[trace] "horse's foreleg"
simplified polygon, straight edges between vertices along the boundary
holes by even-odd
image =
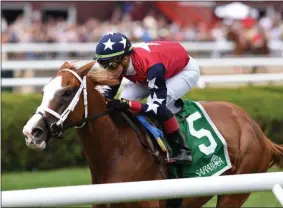
[[[183,199],[182,207],[185,208],[190,208],[188,207],[196,208],[200,208],[208,202],[213,196],[208,196],[204,197],[197,197],[187,198]]]
[[[248,194],[243,194],[225,195],[219,195],[217,201],[217,208],[240,208],[245,202],[250,195],[250,193]]]

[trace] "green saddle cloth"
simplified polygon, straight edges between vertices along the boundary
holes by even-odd
[[[169,165],[169,178],[179,178],[178,174],[181,169],[181,178],[202,177],[216,175],[220,175],[225,171],[231,168],[231,164],[227,149],[227,145],[225,140],[212,121],[200,103],[192,101],[185,100],[183,110],[176,116],[178,121],[180,125],[181,130],[185,136],[188,146],[191,147],[193,160],[191,165],[185,165],[180,169],[177,168],[181,165]],[[173,148],[169,148],[170,156],[175,155],[177,150]]]

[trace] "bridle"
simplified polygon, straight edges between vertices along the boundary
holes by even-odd
[[[110,111],[113,109],[109,109],[106,111],[96,115],[88,117],[88,109],[87,90],[86,77],[85,75],[82,79],[75,71],[67,69],[63,69],[58,72],[65,71],[72,73],[80,82],[80,86],[78,90],[69,105],[63,112],[64,113],[59,114],[53,110],[47,107],[38,107],[36,113],[42,116],[45,122],[52,137],[57,138],[62,138],[63,134],[64,131],[69,128],[73,127],[78,128],[83,128],[87,121],[91,119],[92,120],[101,117],[105,115]],[[70,112],[74,111],[75,108],[80,98],[80,96],[83,91],[84,111],[84,118],[79,122],[75,124],[71,124],[65,125],[63,124],[64,122],[67,118],[70,113]],[[50,114],[58,119],[58,121],[53,123],[49,126],[47,120],[45,116],[45,112],[49,113]]]

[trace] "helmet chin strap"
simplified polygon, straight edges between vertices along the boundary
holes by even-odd
[[[123,77],[125,74],[127,70],[127,68],[125,67],[123,67],[123,70],[120,76]]]
[[[123,66],[123,69],[118,79],[119,79],[121,82],[124,76],[127,71],[127,68]]]
[[[129,69],[130,60],[127,60],[129,61],[125,64],[123,64],[123,58],[121,64],[123,66],[123,70],[120,76],[120,77],[124,78],[123,77],[127,71],[128,67]]]

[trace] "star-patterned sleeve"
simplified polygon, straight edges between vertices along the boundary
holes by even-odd
[[[165,68],[163,64],[155,64],[148,69],[147,74],[148,87],[150,91],[150,95],[147,100],[147,104],[143,104],[137,101],[131,101],[131,109],[134,111],[144,113],[148,113],[152,115],[156,115],[162,117],[165,119],[168,117],[167,112],[163,107],[159,107],[166,105],[167,90],[166,86],[165,73]]]
[[[112,100],[116,95],[121,84],[117,84],[119,85],[111,86],[103,86],[102,91],[101,89],[103,96],[104,94],[105,98]]]

